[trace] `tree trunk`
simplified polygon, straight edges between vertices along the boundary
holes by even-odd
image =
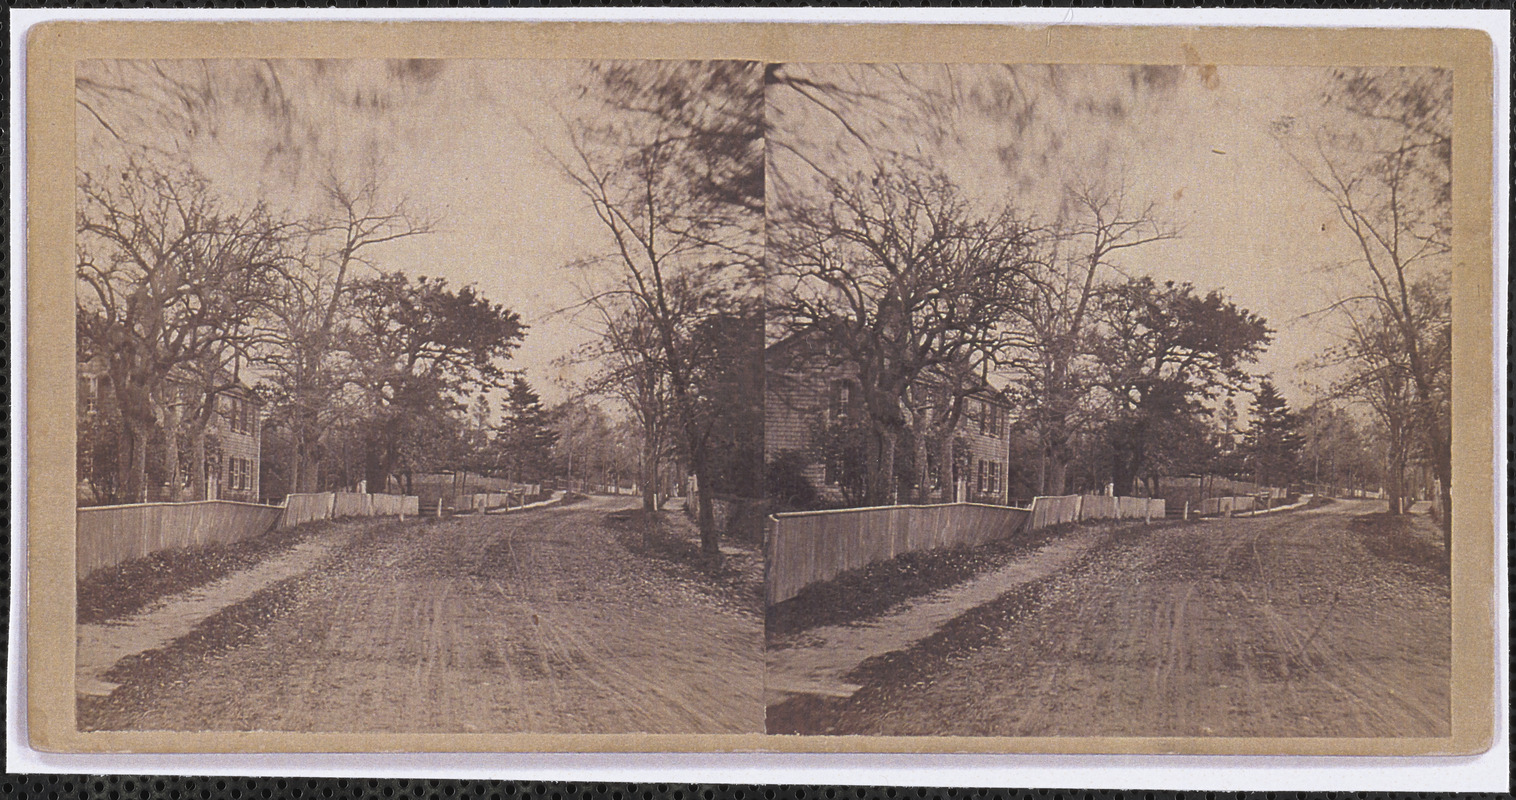
[[[700,533],[702,554],[714,562],[719,561],[720,555],[719,545],[721,533],[715,528],[712,494],[706,448],[702,445],[691,452],[691,459],[696,481],[697,521]]]
[[[929,442],[936,426],[926,423],[920,426],[926,430],[914,431],[911,437],[914,479],[915,485],[910,495],[912,502],[920,504],[929,504],[933,502],[933,496],[929,466]]]
[[[120,485],[122,489],[122,499],[127,503],[138,503],[145,502],[147,493],[146,480],[148,443],[153,426],[137,421],[123,419],[125,432],[124,441],[125,447],[121,448],[119,453]]]
[[[206,474],[206,434],[205,425],[198,420],[191,434],[191,455],[190,472],[191,500],[204,500],[209,499],[207,495]]]
[[[655,444],[649,441],[649,437],[645,437],[643,444],[643,455],[639,477],[642,491],[642,504],[643,510],[650,513],[657,510],[657,502],[656,495],[658,482],[656,476],[657,469]]]
[[[1059,496],[1064,494],[1067,483],[1068,464],[1066,458],[1055,452],[1048,457],[1048,467],[1045,479],[1044,494],[1051,496]]]
[[[948,431],[942,434],[938,442],[938,481],[940,485],[942,502],[953,502],[957,500],[956,493],[956,477],[953,470],[954,464],[954,445],[952,432]]]
[[[1439,522],[1442,530],[1445,552],[1451,557],[1452,529],[1451,461],[1451,449],[1448,437],[1443,436],[1441,430],[1437,429],[1428,434],[1431,441],[1433,456],[1433,473],[1439,484],[1441,506]]]
[[[179,425],[182,412],[177,404],[164,412],[164,451],[163,466],[168,487],[167,500],[171,502],[180,502],[182,498],[182,481],[180,480]]]
[[[876,434],[870,456],[869,473],[866,477],[864,504],[870,506],[892,505],[896,489],[895,461],[899,435],[897,431],[887,428]]]

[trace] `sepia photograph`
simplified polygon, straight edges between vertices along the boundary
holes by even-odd
[[[766,598],[766,724],[769,734],[967,736],[1444,737],[1450,732],[1450,535],[1452,84],[1450,71],[1426,68],[1279,68],[1069,65],[769,64],[766,84],[769,172],[765,450],[773,517]]]
[[[1106,27],[1102,26],[244,23],[40,25],[27,38],[25,531],[19,563],[25,740],[36,751],[74,756],[328,754],[769,758],[873,756],[1424,756],[1480,753],[1498,736],[1500,531],[1497,263],[1491,75],[1482,31]]]
[[[762,733],[761,468],[763,145],[762,67],[750,62],[609,62],[205,59],[80,62],[77,71],[77,724],[81,730],[667,733]]]

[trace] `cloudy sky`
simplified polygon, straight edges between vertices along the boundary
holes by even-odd
[[[439,222],[435,233],[387,245],[376,254],[380,267],[475,284],[485,295],[521,313],[532,328],[515,360],[549,401],[563,398],[577,375],[557,361],[591,335],[566,309],[580,298],[570,261],[605,251],[609,243],[587,204],[547,154],[564,148],[567,118],[581,112],[574,87],[583,65],[573,62],[481,61],[425,62],[219,62],[89,62],[80,64],[79,163],[88,170],[120,158],[118,135],[188,153],[226,195],[306,214],[317,206],[317,181],[326,170],[349,175],[380,162],[387,193]],[[967,66],[895,70],[951,100],[938,122],[953,132],[947,139],[930,137],[919,107],[887,99],[885,120],[861,103],[849,125],[884,146],[931,156],[985,202],[1009,202],[1043,220],[1056,215],[1057,188],[1075,173],[1125,174],[1132,204],[1154,203],[1160,219],[1182,230],[1183,237],[1123,253],[1122,270],[1221,290],[1274,326],[1277,340],[1260,364],[1296,403],[1306,400],[1299,364],[1331,344],[1331,328],[1305,317],[1343,291],[1342,277],[1323,274],[1321,267],[1354,255],[1331,203],[1317,192],[1268,132],[1273,119],[1306,112],[1315,102],[1321,76],[1317,70],[1243,67],[1174,68],[1135,75],[1127,67],[1023,68]],[[800,131],[837,150],[833,164],[845,162],[850,136],[836,115],[818,113],[793,97],[770,94],[770,121],[777,137]],[[785,65],[795,75],[862,82],[889,78],[846,67]],[[174,87],[213,87],[192,112],[183,112]],[[1036,113],[1017,120],[1016,94],[1037,100]],[[782,169],[786,155],[769,146]]]
[[[216,130],[198,130],[176,142],[229,198],[242,201],[260,199],[299,216],[319,207],[319,181],[329,169],[347,175],[367,174],[377,162],[388,200],[399,200],[436,223],[434,233],[383,245],[372,254],[378,267],[476,285],[484,295],[520,313],[531,328],[513,363],[550,402],[565,397],[577,375],[556,362],[591,336],[567,309],[577,303],[576,273],[565,265],[605,249],[604,234],[590,210],[547,153],[563,149],[565,127],[558,113],[574,114],[573,80],[582,66],[572,62],[431,62],[425,75],[399,74],[385,62],[344,62],[311,71],[308,62],[279,64],[278,74],[295,118],[269,113],[261,81],[250,80],[263,66],[252,62],[221,62],[208,80],[192,65],[170,63],[165,71],[179,80],[197,79],[219,87],[223,98],[214,109],[199,109],[197,116],[217,119]],[[81,167],[121,157],[112,137],[81,110],[79,129]],[[81,64],[81,75],[151,84],[156,76],[115,63]],[[175,126],[155,117],[138,122],[144,129]],[[149,105],[150,98],[133,100],[135,106]]]
[[[1257,369],[1272,374],[1290,401],[1307,402],[1310,383],[1323,384],[1324,374],[1298,368],[1335,342],[1333,322],[1315,313],[1343,294],[1360,274],[1324,268],[1355,257],[1354,241],[1342,230],[1334,204],[1317,190],[1270,132],[1273,121],[1285,116],[1309,116],[1317,106],[1324,73],[1308,68],[1177,67],[1141,72],[1124,66],[1036,67],[901,65],[882,69],[827,65],[786,65],[794,77],[840,88],[830,109],[799,93],[770,92],[771,152],[781,174],[812,172],[793,151],[772,141],[794,142],[804,155],[835,151],[860,164],[878,149],[931,158],[972,196],[988,204],[1009,204],[1043,222],[1056,218],[1063,184],[1092,176],[1117,183],[1124,174],[1129,210],[1153,204],[1155,217],[1182,236],[1124,251],[1112,259],[1127,274],[1190,282],[1202,291],[1219,290],[1244,307],[1265,317],[1277,334]],[[877,99],[850,101],[849,97],[876,92]],[[888,108],[875,119],[870,109]]]

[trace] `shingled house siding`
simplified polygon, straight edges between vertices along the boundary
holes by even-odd
[[[967,475],[960,476],[968,481],[966,501],[999,504],[1007,503],[1008,497],[1006,477],[1009,464],[1008,406],[980,397],[967,399],[970,407],[959,422],[958,437],[965,445],[969,456]],[[985,432],[981,432],[980,416],[986,404],[998,409],[999,423]],[[979,487],[980,463],[993,464],[996,477],[993,488],[987,485],[982,492]]]
[[[843,366],[821,366],[811,370],[788,370],[773,366],[779,359],[771,359],[765,399],[765,459],[771,461],[785,452],[807,452],[811,431],[832,413],[833,382],[852,378],[857,371]],[[967,480],[967,501],[1001,504],[1007,502],[1008,490],[1006,483],[1010,449],[1008,430],[1009,405],[981,395],[969,399],[970,412],[961,416],[957,436],[966,446],[969,458]],[[834,503],[842,500],[838,486],[826,484],[824,464],[810,462],[802,473],[824,499]],[[979,491],[978,476],[981,462],[996,464],[996,477],[994,490]],[[981,432],[980,411],[987,403],[998,408],[999,423],[993,431]]]
[[[220,499],[250,502],[258,502],[260,498],[259,476],[261,464],[261,407],[256,400],[242,393],[227,393],[219,397],[220,409],[212,424],[212,431],[220,450],[218,486]],[[248,403],[246,411],[238,412],[238,403]]]
[[[771,461],[785,452],[806,452],[810,446],[810,433],[831,411],[831,382],[848,376],[851,371],[837,367],[810,373],[772,371],[766,381],[765,416],[765,461]],[[836,485],[826,485],[824,464],[810,462],[803,472],[805,477],[827,501],[841,501],[841,494]]]

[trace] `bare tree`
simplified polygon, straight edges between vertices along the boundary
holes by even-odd
[[[293,272],[270,309],[267,325],[275,345],[259,352],[258,363],[268,369],[280,406],[279,419],[289,427],[292,442],[291,489],[296,492],[318,491],[325,438],[334,421],[348,412],[340,400],[354,373],[338,343],[351,310],[351,293],[356,282],[376,276],[379,265],[373,252],[388,243],[433,232],[435,224],[414,212],[404,200],[386,200],[377,166],[363,180],[347,181],[330,172],[323,188],[328,204],[326,213],[305,224],[303,268]]]
[[[204,179],[188,168],[162,169],[135,158],[124,170],[103,179],[86,173],[79,175],[77,231],[78,329],[84,356],[102,359],[124,426],[119,483],[129,501],[146,499],[147,442],[153,430],[166,422],[168,473],[172,485],[179,481],[177,425],[187,403],[204,404],[215,384],[191,385],[201,397],[180,396],[185,381],[171,389],[171,379],[182,370],[216,361],[221,354],[244,352],[251,343],[252,322],[269,301],[284,275],[286,230],[259,205],[241,213],[223,208]]]
[[[586,289],[585,308],[593,311],[597,318],[600,338],[587,344],[573,357],[576,361],[594,363],[598,369],[582,389],[582,394],[606,396],[617,399],[628,409],[641,434],[637,476],[644,510],[655,511],[660,507],[660,476],[662,467],[672,450],[670,430],[675,424],[667,377],[660,364],[661,340],[655,328],[642,312],[642,305],[630,302],[625,295]]]
[[[1063,215],[1048,233],[1048,246],[1029,282],[1029,290],[1015,308],[1016,345],[1008,365],[1019,380],[1018,393],[1026,407],[1025,421],[1039,443],[1038,490],[1044,494],[1059,495],[1065,493],[1073,437],[1087,422],[1092,377],[1087,360],[1092,348],[1090,309],[1104,274],[1121,272],[1113,257],[1123,251],[1178,237],[1180,232],[1161,223],[1154,203],[1131,207],[1123,178],[1113,186],[1085,179],[1066,185]]]
[[[752,174],[752,164],[762,164],[762,111],[759,66],[753,63],[690,62],[649,67],[628,80],[656,85],[678,84],[687,88],[677,94],[688,103],[718,108],[737,116],[747,136],[717,145],[691,135],[689,123],[676,113],[605,113],[606,102],[592,117],[570,123],[570,154],[554,154],[565,175],[580,189],[607,233],[612,251],[601,262],[605,278],[590,300],[616,310],[616,319],[633,318],[654,334],[653,351],[633,354],[634,361],[654,367],[665,382],[680,434],[680,444],[700,489],[696,504],[704,554],[719,558],[719,540],[710,493],[710,407],[701,400],[701,378],[716,351],[698,335],[702,323],[749,294],[760,266],[763,218],[726,179],[711,177]],[[667,94],[654,102],[660,109],[668,104]]]
[[[1333,73],[1322,101],[1329,119],[1311,125],[1292,118],[1277,121],[1275,135],[1323,194],[1337,206],[1338,216],[1357,248],[1365,288],[1335,304],[1336,309],[1365,308],[1355,313],[1359,324],[1375,319],[1376,332],[1369,347],[1361,347],[1367,372],[1374,373],[1386,350],[1394,350],[1413,397],[1413,424],[1440,484],[1444,546],[1451,547],[1451,500],[1450,317],[1428,316],[1418,309],[1418,286],[1436,287],[1427,276],[1449,275],[1451,242],[1452,76],[1447,70],[1411,68],[1342,69]],[[1355,333],[1348,339],[1365,345],[1365,338]]]
[[[978,387],[970,378],[981,377],[1005,342],[1003,326],[1023,286],[1032,260],[1032,229],[1009,209],[978,213],[943,174],[927,165],[900,160],[878,165],[875,171],[828,182],[829,194],[820,200],[781,193],[770,229],[769,315],[793,334],[819,338],[822,357],[855,369],[863,405],[876,437],[869,459],[869,502],[886,503],[894,500],[897,451],[908,429],[916,429],[918,440],[937,441],[947,448],[951,437],[939,435],[955,426],[964,398]],[[910,403],[925,396],[925,380],[947,389],[938,402],[921,408]]]

